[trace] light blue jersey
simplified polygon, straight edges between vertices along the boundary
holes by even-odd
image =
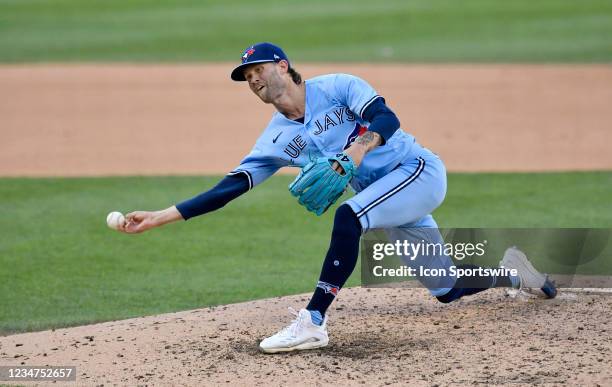
[[[305,112],[304,123],[288,119],[281,112],[275,112],[267,127],[258,139],[253,149],[235,170],[229,174],[245,172],[249,176],[251,188],[262,182],[282,167],[287,166],[304,167],[313,157],[332,156],[344,150],[361,134],[366,131],[369,124],[363,118],[363,114],[367,107],[380,97],[369,84],[358,77],[346,74],[330,74],[313,78],[305,81]],[[377,147],[366,155],[358,169],[358,173],[351,183],[352,187],[358,192],[388,173],[405,160],[418,156],[423,148],[415,142],[414,137],[399,129],[385,144]]]
[[[357,194],[345,202],[351,207],[361,224],[363,232],[372,229],[384,229],[391,240],[409,240],[426,235],[431,242],[442,240],[431,212],[441,204],[446,194],[446,170],[439,157],[417,143],[414,137],[399,129],[386,142],[366,154],[351,183]],[[245,173],[249,178],[249,184],[251,188],[260,183],[284,166],[304,167],[313,157],[332,156],[346,149],[370,124],[363,119],[363,113],[376,99],[381,98],[369,84],[357,77],[345,74],[331,74],[317,77],[306,81],[306,102],[304,124],[288,119],[277,111],[250,153],[231,174]],[[411,266],[419,264],[431,269],[449,268],[452,264],[451,259],[445,255],[407,262]],[[433,281],[421,280],[433,296],[445,295],[454,284],[454,278]],[[424,228],[431,231],[423,233]]]

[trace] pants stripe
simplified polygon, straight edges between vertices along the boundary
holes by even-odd
[[[382,203],[389,198],[410,184],[420,175],[424,168],[425,164],[425,159],[418,157],[419,164],[417,168],[413,174],[405,180],[389,191],[366,206],[360,211],[355,215],[359,218],[375,207]]]

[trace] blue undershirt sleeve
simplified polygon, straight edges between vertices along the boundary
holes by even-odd
[[[250,189],[249,176],[245,173],[239,173],[224,177],[215,187],[192,198],[184,201],[176,205],[177,210],[179,211],[185,220],[219,209],[226,205],[230,201],[238,197]]]
[[[366,108],[363,114],[363,118],[370,123],[368,131],[376,132],[382,137],[382,141],[381,145],[384,145],[389,138],[393,135],[400,126],[399,118],[387,107],[382,97],[379,97]]]

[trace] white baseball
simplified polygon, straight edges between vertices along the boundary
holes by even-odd
[[[116,230],[119,230],[120,226],[122,226],[125,222],[125,218],[123,214],[120,212],[114,211],[110,213],[109,213],[106,219],[107,224],[109,228]]]

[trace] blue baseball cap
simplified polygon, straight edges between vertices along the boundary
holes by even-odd
[[[257,63],[276,62],[283,60],[289,61],[287,57],[281,48],[271,43],[263,42],[251,46],[244,50],[242,57],[242,63],[233,70],[231,74],[231,79],[235,81],[246,81],[243,71],[246,66]]]

